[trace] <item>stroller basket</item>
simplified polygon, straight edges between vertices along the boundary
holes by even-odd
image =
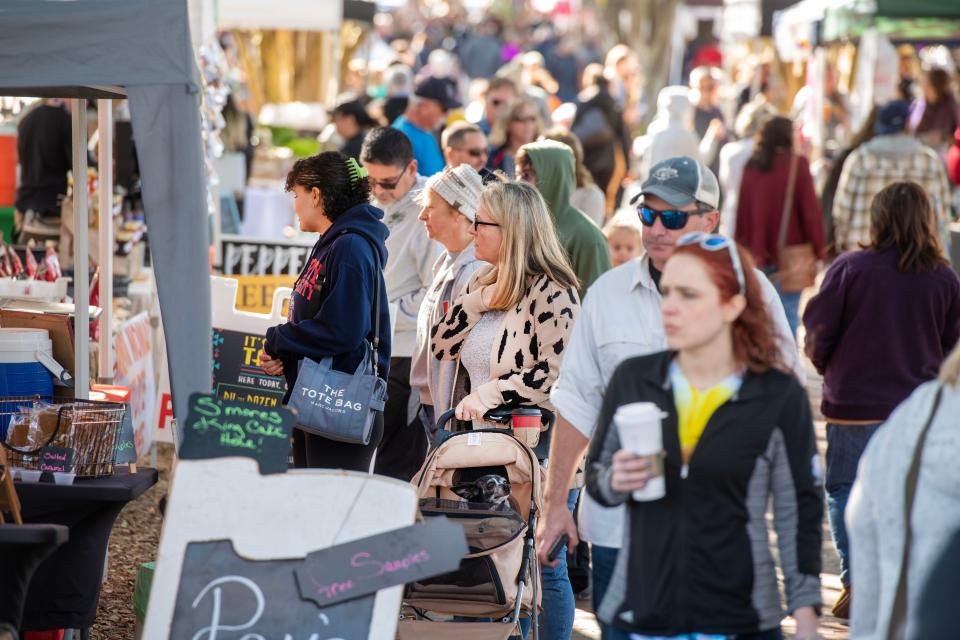
[[[420,504],[422,516],[429,517],[443,515],[456,521],[463,527],[470,553],[462,559],[459,567],[456,571],[418,581],[409,585],[407,591],[407,599],[427,598],[431,600],[445,600],[494,605],[496,610],[509,604],[498,566],[523,551],[523,535],[528,526],[513,508],[492,509],[490,504],[437,499],[421,499]]]
[[[526,523],[513,508],[493,508],[489,503],[472,503],[461,501],[434,499],[420,499],[420,510],[423,517],[445,516],[455,521],[463,527],[469,549],[470,555],[493,550],[506,544],[522,535],[526,529]]]

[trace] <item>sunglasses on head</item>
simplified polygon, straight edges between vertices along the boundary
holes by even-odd
[[[677,241],[676,246],[698,245],[702,248],[709,251],[720,251],[726,249],[730,256],[739,287],[740,295],[746,295],[745,276],[735,241],[725,236],[700,232],[693,232],[685,235]]]
[[[645,205],[639,205],[637,209],[639,217],[643,225],[649,227],[653,226],[659,216],[664,227],[669,230],[679,230],[685,227],[691,215],[702,215],[708,212],[704,209],[690,212],[677,210],[657,210]]]

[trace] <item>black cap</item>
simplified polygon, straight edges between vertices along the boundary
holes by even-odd
[[[353,116],[360,127],[371,127],[377,125],[376,121],[368,114],[363,103],[359,99],[354,99],[338,103],[330,113],[331,116]]]
[[[418,84],[414,90],[414,94],[421,98],[434,100],[440,103],[444,110],[456,109],[462,105],[457,96],[457,88],[455,83],[452,79],[444,77],[427,77]]]

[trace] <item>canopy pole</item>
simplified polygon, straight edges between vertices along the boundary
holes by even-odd
[[[103,384],[111,384],[113,380],[112,323],[113,273],[113,249],[114,245],[113,224],[113,124],[112,101],[108,99],[97,99],[98,125],[99,210],[99,297],[102,310],[99,322],[99,381]]]
[[[74,395],[76,399],[89,400],[89,265],[88,254],[89,234],[87,160],[87,134],[86,99],[71,99],[73,170],[74,252],[74,298],[75,308],[74,331],[75,350]]]

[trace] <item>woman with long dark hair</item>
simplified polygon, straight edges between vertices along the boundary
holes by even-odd
[[[300,363],[305,358],[317,360],[332,356],[332,369],[352,374],[367,354],[365,341],[373,342],[375,313],[379,315],[378,376],[387,380],[391,351],[390,319],[382,269],[387,257],[385,243],[388,229],[382,222],[383,212],[369,204],[370,184],[363,169],[354,160],[338,152],[326,152],[297,161],[287,176],[285,189],[294,193],[294,207],[302,230],[321,234],[295,283],[287,322],[268,329],[260,363],[267,375],[284,375],[287,382],[286,403],[295,384]],[[383,434],[383,415],[378,413],[369,445],[342,443],[298,429],[294,430],[294,460],[297,467],[337,468],[366,471]],[[378,289],[380,306],[374,309],[374,300]]]
[[[951,78],[949,72],[939,67],[926,71],[921,80],[923,98],[912,105],[911,120],[913,131],[919,139],[939,151],[952,141],[954,133],[960,125],[960,108],[955,97]]]
[[[753,155],[746,165],[741,183],[737,209],[736,240],[750,250],[756,259],[758,266],[770,275],[774,275],[782,266],[781,250],[785,247],[810,244],[817,260],[823,260],[825,245],[822,210],[816,195],[807,158],[794,152],[794,134],[792,120],[778,116],[767,120],[758,132]],[[777,278],[773,276],[772,280],[778,289],[791,328],[796,335],[800,297],[803,291],[785,291]],[[785,239],[781,232],[782,225],[786,227]],[[785,224],[784,219],[785,206],[787,211]]]
[[[780,640],[783,612],[776,570],[768,542],[767,504],[772,497],[787,609],[797,619],[797,640],[817,637],[817,608],[821,601],[819,577],[822,509],[812,417],[806,392],[794,376],[785,372],[769,312],[749,253],[726,237],[701,233],[681,237],[661,277],[663,323],[670,350],[624,361],[614,373],[607,388],[587,463],[588,492],[604,506],[627,505],[628,530],[616,571],[599,612],[600,619],[638,639],[667,636]],[[636,455],[620,437],[633,426],[627,417],[635,403],[650,403],[661,416],[661,433],[665,457]],[[662,475],[665,489],[662,497],[634,494]]]
[[[921,384],[936,377],[941,364],[960,336],[960,280],[950,267],[938,235],[934,209],[928,194],[915,182],[897,182],[881,190],[871,202],[871,242],[862,250],[841,255],[826,273],[819,293],[808,302],[803,320],[806,330],[805,351],[824,379],[821,411],[827,420],[826,487],[831,529],[841,563],[841,579],[845,587],[833,612],[840,617],[848,617],[850,597],[850,559],[844,512],[862,452],[879,425]]]

